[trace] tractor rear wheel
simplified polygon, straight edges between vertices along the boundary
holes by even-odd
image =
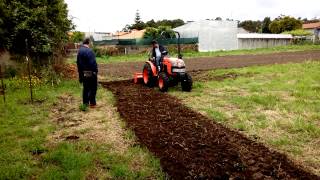
[[[167,75],[165,74],[167,73],[162,72],[159,74],[158,81],[158,85],[161,92],[166,92],[168,91],[169,83],[169,79]]]
[[[146,63],[143,68],[143,78],[144,84],[148,86],[149,87],[154,87],[156,82],[156,78],[153,75],[152,69],[150,65],[151,64],[148,64]]]
[[[192,82],[192,78],[187,72],[184,77],[183,77],[181,82],[182,90],[188,92],[190,92],[192,90],[193,80]]]

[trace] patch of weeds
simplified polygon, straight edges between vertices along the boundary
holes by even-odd
[[[81,104],[79,107],[80,111],[87,112],[89,110],[88,105],[84,104]]]
[[[235,128],[239,130],[239,131],[243,131],[247,130],[247,128],[246,123],[241,121],[237,121],[233,126]]]
[[[199,89],[200,90],[204,88],[204,84],[200,82],[194,82],[192,88],[195,90]]]
[[[257,119],[255,120],[257,121],[254,121],[255,126],[257,126],[259,128],[264,129],[268,127],[268,123],[266,115],[262,114],[259,114],[253,118]]]
[[[286,136],[283,136],[275,139],[271,139],[270,142],[272,145],[279,146],[285,146],[290,144],[291,143],[290,139]]]
[[[257,104],[262,106],[267,109],[271,109],[275,107],[278,103],[279,102],[279,98],[277,96],[271,95],[255,95],[257,94],[253,95],[249,97],[249,101],[251,101]]]
[[[215,120],[218,122],[223,122],[227,119],[226,118],[225,114],[219,111],[218,111],[211,109],[207,109],[206,111],[208,114],[210,116]]]
[[[312,122],[307,121],[303,119],[300,117],[301,118],[296,118],[291,125],[289,129],[289,132],[294,133],[301,133],[306,135],[304,136],[308,136],[308,135],[314,138],[320,137],[320,129],[317,125]]]
[[[61,143],[58,147],[44,156],[44,163],[48,164],[49,165],[54,165],[59,168],[59,169],[65,178],[70,179],[82,179],[80,178],[84,176],[84,170],[92,165],[93,160],[93,156],[91,153],[87,152],[81,152],[78,145],[77,144],[63,143]],[[46,174],[51,173],[47,171],[49,170],[45,171],[44,176],[48,176]]]
[[[254,106],[254,104],[251,100],[250,102],[250,97],[242,96],[233,96],[231,97],[230,98],[232,103],[238,106],[242,109],[246,109],[255,107]]]
[[[129,130],[127,130],[125,134],[125,139],[130,140],[131,140],[131,141],[136,139],[136,137],[133,131]]]

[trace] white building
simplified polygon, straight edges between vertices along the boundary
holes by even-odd
[[[175,28],[174,30],[179,32],[182,38],[193,38],[197,37],[199,41],[199,51],[202,52],[209,51],[226,50],[230,50],[237,49],[237,41],[238,25],[237,21],[207,20],[200,20],[202,21],[191,22],[179,27]]]
[[[182,26],[175,28],[174,30],[179,32],[182,38],[198,38],[199,42],[199,51],[202,52],[213,51],[226,50],[247,49],[262,48],[285,45],[290,44],[292,37],[291,35],[273,34],[265,34],[249,33],[243,29],[238,27],[238,21],[210,20],[202,20],[195,22],[190,22]]]

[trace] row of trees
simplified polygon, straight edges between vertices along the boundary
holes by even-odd
[[[165,20],[156,21],[153,19],[149,21],[146,22],[142,21],[139,10],[137,10],[135,15],[134,24],[129,25],[127,24],[122,30],[126,32],[134,29],[139,30],[145,29],[149,27],[156,28],[160,27],[161,26],[166,26],[171,28],[175,28],[185,24],[185,22],[184,21],[180,19],[169,20],[163,19]]]
[[[156,21],[153,19],[149,21],[145,22],[141,19],[139,10],[137,10],[135,16],[134,23],[130,25],[126,25],[123,29],[123,31],[127,32],[135,29],[138,30],[146,29],[146,31],[144,35],[144,38],[150,38],[157,39],[163,37],[167,38],[171,38],[175,37],[175,34],[172,28],[175,28],[185,24],[185,23],[182,19],[166,20],[167,19]]]
[[[320,20],[316,19],[309,20],[306,18],[304,19],[291,17],[289,16],[281,15],[272,21],[270,17],[266,17],[263,21],[257,21],[247,20],[239,23],[239,27],[241,27],[250,32],[263,33],[280,33],[294,30],[299,29],[301,29],[303,23],[307,23],[320,22]]]
[[[269,17],[265,17],[262,21],[258,20],[258,21],[249,20],[243,21],[239,23],[239,27],[241,27],[250,32],[261,33],[275,33],[275,34],[292,31],[297,29],[301,29],[303,23],[320,22],[320,20],[316,19],[308,20],[307,18],[301,19],[303,18],[296,18],[289,16],[281,15],[273,20]],[[139,30],[146,29],[145,38],[159,38],[161,32],[165,31],[165,37],[173,37],[174,35],[172,28],[173,28],[186,24],[182,19],[168,20],[154,21],[153,19],[149,21],[145,22],[142,21],[140,15],[139,11],[137,10],[135,18],[134,24],[128,25],[125,26],[124,31],[129,31],[135,29]],[[218,17],[214,20],[222,20],[222,17]],[[230,18],[226,20],[231,20]]]
[[[0,48],[5,49],[16,55],[24,55],[26,52],[26,38],[28,41],[28,48],[30,55],[42,60],[47,57],[52,56],[55,52],[60,53],[63,48],[65,42],[68,41],[68,36],[67,32],[74,28],[72,22],[68,17],[68,12],[66,3],[62,0],[48,0],[44,1],[34,0],[0,0]]]

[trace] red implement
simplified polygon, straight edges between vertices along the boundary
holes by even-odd
[[[134,76],[134,83],[136,84],[144,82],[143,81],[143,74],[141,73],[135,73]]]

